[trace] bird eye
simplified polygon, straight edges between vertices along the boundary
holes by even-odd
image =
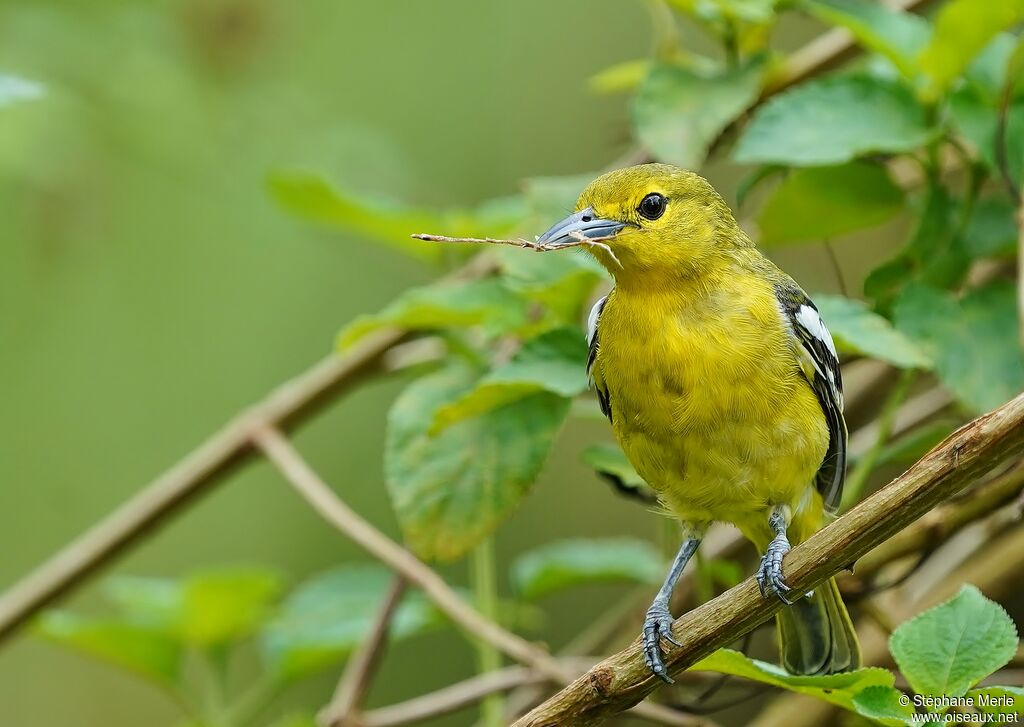
[[[666,198],[660,194],[656,193],[651,193],[644,197],[637,209],[640,215],[649,220],[655,220],[662,216],[666,208],[667,202]]]

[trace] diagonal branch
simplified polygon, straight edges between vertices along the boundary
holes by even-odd
[[[550,681],[561,684],[569,683],[576,676],[560,662],[545,651],[483,616],[459,596],[436,572],[355,512],[324,482],[280,432],[270,427],[255,429],[252,435],[256,445],[307,502],[324,518],[370,554],[420,589],[448,618],[470,635],[495,647],[511,658],[542,673]],[[654,703],[635,706],[634,713],[662,724],[694,727],[711,723]]]
[[[290,431],[364,378],[387,368],[386,355],[406,338],[406,331],[391,328],[369,336],[343,355],[330,355],[299,376],[279,386],[256,405],[240,414],[177,464],[141,490],[112,513],[9,589],[0,596],[0,642],[10,636],[33,616],[179,512],[183,507],[225,480],[227,476],[252,455],[250,432],[257,426],[274,426]],[[495,272],[497,263],[492,256],[478,255],[450,277],[457,279],[482,277]]]
[[[64,548],[0,596],[0,642],[12,635],[24,623],[176,514],[186,505],[217,485],[251,454],[249,433],[256,425],[270,425],[288,430],[302,422],[362,378],[380,367],[384,354],[403,340],[403,331],[392,330],[370,337],[345,356],[330,356],[305,373],[281,386],[249,411],[240,415],[99,523]],[[792,54],[774,83],[762,93],[761,102],[790,86],[827,71],[859,51],[852,37],[843,30],[831,30]],[[471,260],[455,277],[479,277],[495,271],[495,259],[480,255]],[[906,10],[918,10],[932,0],[894,0],[893,4]]]
[[[1024,445],[1024,393],[1010,402],[962,427],[897,479],[792,550],[785,559],[787,582],[798,592],[809,590],[843,569],[978,478],[1012,457],[1018,457]],[[607,659],[514,724],[518,727],[551,727],[568,724],[584,726],[597,724],[643,699],[657,688],[659,682],[646,668],[638,639],[629,648]],[[775,600],[763,600],[752,577],[745,582],[674,621],[674,635],[683,645],[666,654],[670,673],[680,672],[770,618],[782,605]]]
[[[391,622],[405,592],[407,584],[405,579],[400,575],[395,577],[383,601],[367,636],[357,652],[348,663],[331,701],[318,717],[318,722],[326,727],[343,727],[350,724],[368,690],[381,655],[381,651],[386,642]]]

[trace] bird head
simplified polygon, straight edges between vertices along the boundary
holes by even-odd
[[[539,238],[538,242],[550,247],[578,245],[581,238],[600,239],[605,248],[594,244],[587,249],[604,265],[620,284],[635,282],[648,285],[661,278],[686,278],[706,272],[709,266],[728,260],[732,248],[752,244],[739,228],[728,206],[706,179],[692,172],[666,164],[644,164],[610,172],[594,180],[579,197],[574,213],[553,226]]]

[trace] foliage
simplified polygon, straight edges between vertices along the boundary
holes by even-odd
[[[745,192],[772,183],[756,212],[758,241],[766,247],[829,242],[898,218],[910,232],[893,243],[863,281],[863,297],[815,296],[841,352],[932,375],[970,413],[992,408],[1024,389],[1016,288],[1004,273],[1018,246],[1017,208],[1024,164],[1024,103],[1017,80],[1024,53],[1012,29],[1024,16],[1021,0],[988,3],[948,0],[930,20],[865,0],[672,0],[670,20],[682,15],[719,44],[721,53],[698,55],[668,34],[651,60],[628,61],[593,77],[598,92],[631,92],[631,132],[649,158],[699,168],[710,159],[752,166]],[[407,383],[388,416],[384,469],[390,501],[408,547],[425,560],[450,562],[487,550],[486,542],[528,495],[559,435],[586,391],[582,314],[608,280],[586,253],[547,255],[505,249],[480,253],[492,256],[494,272],[479,279],[436,282],[406,291],[383,309],[352,321],[339,334],[338,347],[347,348],[377,330],[397,326],[444,346],[444,359]],[[277,689],[342,661],[362,641],[390,578],[377,568],[349,567],[313,578],[282,599],[280,578],[257,569],[201,573],[180,580],[122,579],[109,587],[118,615],[101,619],[54,611],[38,627],[46,637],[141,674],[190,702],[195,701],[186,663],[195,658],[221,667],[241,642],[258,642],[267,683]],[[431,231],[460,236],[532,236],[570,210],[592,174],[527,179],[522,194],[440,211],[345,191],[320,174],[293,171],[271,174],[270,193],[289,211],[328,228],[351,231],[435,270],[473,253],[410,240],[410,233]],[[957,597],[903,624],[891,637],[892,654],[914,692],[922,697],[1020,693],[1013,687],[977,687],[978,682],[1007,663],[1018,639],[1006,612],[970,587]],[[649,543],[612,540],[555,542],[521,556],[511,568],[512,588],[525,600],[596,582],[656,583],[664,561]],[[694,666],[822,699],[882,725],[910,724],[913,711],[888,670],[868,667],[848,674],[799,678],[733,651],[721,650]],[[781,13],[796,12],[849,31],[870,55],[863,64],[789,85],[786,59],[771,48],[771,33]],[[945,420],[924,425],[894,442],[880,439],[867,467],[913,458],[956,423]],[[615,446],[591,446],[583,453],[586,465],[635,489],[644,483]],[[437,626],[440,620],[421,596],[409,595],[400,606],[391,637],[408,637]],[[31,97],[31,84],[0,75],[0,106]],[[949,157],[957,158],[963,175],[949,174]],[[996,276],[969,274],[995,266]]]
[[[886,669],[867,667],[850,672],[820,676],[793,676],[776,666],[752,659],[736,651],[721,649],[691,667],[692,671],[708,671],[737,676],[821,699],[883,725],[914,725],[923,723],[913,705],[919,703],[925,707],[936,702],[917,702],[923,697],[937,699],[970,696],[973,704],[979,705],[978,693],[1020,695],[1017,687],[991,687],[971,689],[981,681],[1008,663],[1016,652],[1018,640],[1014,623],[1000,605],[986,598],[974,586],[964,586],[957,596],[900,625],[891,635],[890,648],[897,665],[918,697],[909,696],[894,686],[894,675]],[[927,711],[938,725],[947,707]],[[1017,708],[1024,708],[1024,698]]]
[[[36,630],[47,639],[132,672],[168,692],[195,720],[189,724],[228,727],[244,724],[243,714],[256,705],[257,716],[268,714],[283,690],[345,660],[363,641],[393,578],[384,567],[376,565],[351,565],[318,574],[297,585],[285,597],[280,575],[262,568],[244,567],[199,571],[180,579],[141,577],[114,577],[105,583],[105,592],[115,608],[112,615],[96,617],[65,611],[50,611],[37,622]],[[443,625],[441,617],[420,593],[409,593],[400,601],[388,637],[399,641]],[[239,689],[227,688],[239,659],[251,660],[254,645],[259,649],[261,672],[245,671],[250,682]],[[304,725],[306,717],[296,717],[280,725]]]
[[[545,391],[529,394],[503,407],[450,426],[437,435],[430,434],[437,409],[450,401],[459,401],[481,384],[470,367],[452,366],[419,379],[400,396],[391,410],[385,454],[385,476],[396,512],[409,545],[423,558],[449,560],[460,558],[491,533],[516,506],[530,488],[551,449],[552,441],[569,410],[569,398]]]
[[[553,543],[523,554],[511,566],[511,580],[516,589],[524,598],[535,599],[556,591],[583,584],[616,581],[631,581],[644,584],[655,584],[660,582],[667,564],[652,545],[643,541],[624,539],[601,540],[581,539]]]

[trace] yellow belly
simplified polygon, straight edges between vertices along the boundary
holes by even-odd
[[[752,292],[749,281],[741,296],[729,290],[692,304],[672,296],[615,292],[601,316],[597,377],[610,396],[615,434],[628,458],[673,514],[688,522],[730,521],[758,543],[768,536],[765,511],[781,503],[791,506],[797,531],[811,532],[820,525],[821,503],[812,481],[828,447],[828,428],[815,395],[797,367],[791,341],[770,286]],[[803,532],[794,532],[796,542],[803,539]]]

